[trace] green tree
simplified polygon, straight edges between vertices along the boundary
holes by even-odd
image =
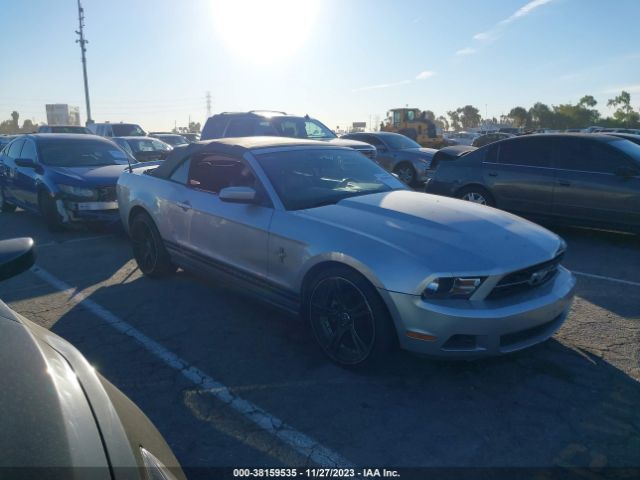
[[[200,122],[190,122],[188,129],[188,132],[195,133],[200,133],[201,129],[201,125]]]
[[[578,104],[578,106],[585,108],[590,107],[595,107],[597,103],[597,102],[593,96],[589,95],[584,95],[580,100]]]
[[[462,127],[466,129],[479,127],[478,126],[481,120],[481,115],[479,114],[479,110],[471,105],[467,105],[457,109]]]
[[[617,107],[617,108],[613,115],[614,119],[621,123],[625,126],[630,127],[639,123],[640,119],[640,114],[634,111],[631,105],[631,98],[629,93],[622,90],[621,94],[608,101],[607,106],[612,107]]]
[[[13,124],[15,129],[18,130],[18,126],[19,114],[17,111],[12,111],[11,116]]]
[[[445,116],[439,116],[435,121],[436,126],[442,130],[443,131],[448,131],[449,129],[449,123]]]
[[[529,110],[529,114],[531,121],[531,125],[538,128],[555,128],[554,115],[553,111],[545,104],[538,102],[533,105]]]
[[[26,133],[24,134],[31,133],[35,133],[37,129],[37,125],[32,124],[34,123],[29,119],[26,119],[23,123],[23,125],[21,129],[20,128],[20,133]]]
[[[526,109],[522,107],[518,106],[513,108],[512,108],[508,115],[508,117],[516,127],[522,127],[526,126],[529,122],[529,115]]]
[[[447,116],[449,116],[450,122],[450,126],[453,130],[457,131],[461,129],[461,123],[459,111],[460,109],[456,110],[450,111],[447,112]]]

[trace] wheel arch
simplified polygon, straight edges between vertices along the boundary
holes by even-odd
[[[153,219],[147,209],[140,205],[135,205],[130,209],[127,220],[127,225],[128,229],[130,229],[133,221],[136,216],[143,213],[149,216],[153,221]]]
[[[379,298],[386,309],[386,311],[394,326],[393,330],[395,335],[395,340],[399,341],[399,332],[402,324],[399,313],[390,299],[388,294],[377,277],[370,269],[360,262],[350,257],[346,257],[346,263],[344,255],[338,254],[343,258],[328,257],[320,259],[308,268],[301,277],[300,288],[300,310],[301,318],[304,318],[308,297],[310,292],[310,288],[315,278],[322,272],[333,267],[339,267],[348,269],[358,274],[371,284],[376,294]]]

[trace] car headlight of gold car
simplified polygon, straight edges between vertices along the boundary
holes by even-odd
[[[146,471],[149,480],[176,480],[176,478],[165,465],[163,465],[161,461],[143,447],[140,447],[140,450]]]
[[[426,300],[433,299],[468,299],[477,291],[487,277],[439,277],[430,281],[422,293],[422,298]]]

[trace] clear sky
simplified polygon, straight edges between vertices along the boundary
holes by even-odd
[[[479,108],[482,115],[499,116],[518,104],[527,108],[537,101],[552,104],[575,102],[584,94],[594,95],[603,114],[611,114],[605,103],[623,88],[631,92],[634,107],[640,106],[640,43],[638,39],[639,0],[266,0],[83,0],[86,18],[87,53],[92,113],[95,121],[132,121],[154,131],[206,119],[206,91],[211,91],[213,112],[271,109],[314,116],[332,127],[383,117],[388,109],[407,105],[434,111],[437,116],[468,103]],[[44,103],[67,103],[80,106],[83,123],[86,117],[79,46],[74,43],[77,23],[77,0],[0,0],[3,38],[0,72],[0,121],[8,118],[14,109],[24,118],[46,121]]]

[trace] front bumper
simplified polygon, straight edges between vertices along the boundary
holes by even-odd
[[[66,200],[58,200],[57,205],[60,214],[66,222],[86,222],[115,223],[120,221],[117,201],[95,202],[78,202]]]
[[[380,290],[393,317],[401,347],[412,352],[435,356],[472,358],[476,357],[498,355],[523,349],[547,340],[562,324],[566,318],[572,303],[576,283],[575,278],[566,268],[560,267],[558,273],[552,281],[528,292],[503,299],[479,301],[457,300],[426,302],[419,296]]]

